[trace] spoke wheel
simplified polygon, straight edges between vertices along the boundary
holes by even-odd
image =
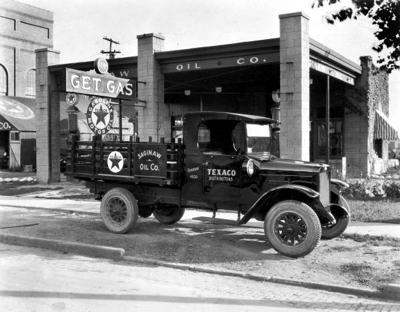
[[[264,223],[264,228],[267,240],[277,252],[283,255],[296,258],[305,256],[314,250],[321,238],[321,226],[318,218],[315,212],[307,205],[301,202],[289,200],[281,202],[272,207],[266,215]]]
[[[338,218],[336,224],[332,225],[326,225],[322,226],[322,238],[325,239],[332,239],[337,237],[341,235],[347,228],[350,222],[350,207],[348,203],[343,196],[340,195],[338,201],[338,205],[342,206],[342,207],[346,208],[349,213],[349,215],[345,217]]]
[[[138,208],[137,203],[134,197],[130,192],[125,189],[121,188],[114,188],[107,192],[103,198],[101,204],[101,215],[103,222],[110,231],[116,233],[126,233],[130,231],[136,224],[138,219]]]
[[[185,208],[180,208],[177,206],[170,206],[166,207],[161,207],[157,209],[154,210],[153,215],[160,223],[165,224],[173,224],[179,221],[183,216],[185,212]]]
[[[305,222],[299,215],[288,212],[289,213],[282,213],[276,221],[274,226],[274,230],[276,234],[279,238],[281,242],[287,245],[292,246],[300,243],[306,239],[307,233],[307,227]]]

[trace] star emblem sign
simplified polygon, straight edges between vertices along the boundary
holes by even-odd
[[[103,135],[110,131],[112,127],[114,121],[114,117],[113,108],[107,99],[99,98],[93,98],[90,103],[88,107],[86,117],[87,115],[87,122],[92,132]]]
[[[123,158],[122,154],[116,151],[114,151],[110,153],[108,157],[107,164],[110,171],[114,173],[117,173],[121,171],[123,167]],[[122,165],[121,163],[122,160]]]
[[[97,117],[96,126],[101,122],[105,125],[106,125],[105,117],[109,115],[109,113],[107,109],[103,110],[103,106],[101,105],[100,104],[100,108],[94,111],[94,113],[96,116]]]
[[[76,94],[74,93],[68,93],[66,96],[66,100],[69,105],[73,105],[77,104],[78,100],[78,98]]]

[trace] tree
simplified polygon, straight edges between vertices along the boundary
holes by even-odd
[[[326,19],[328,23],[333,24],[337,21],[341,22],[350,19],[356,19],[361,16],[364,16],[370,19],[372,24],[379,28],[373,33],[379,42],[376,46],[372,47],[373,50],[379,53],[377,63],[381,65],[381,68],[386,70],[390,73],[393,70],[400,70],[400,0],[351,0],[354,7],[346,6],[341,9],[337,12],[330,14]],[[314,0],[312,7],[316,6],[320,7],[326,4],[331,5],[340,2],[340,0]]]

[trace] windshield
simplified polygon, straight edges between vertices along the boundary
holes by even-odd
[[[269,125],[252,124],[246,124],[247,142],[247,154],[256,154],[260,156],[270,156],[271,140],[271,134]]]

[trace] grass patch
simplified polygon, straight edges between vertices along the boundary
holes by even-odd
[[[331,252],[350,252],[354,250],[354,248],[353,247],[341,246],[331,246],[333,247],[329,247],[328,251]]]
[[[351,262],[353,263],[348,263],[340,265],[339,269],[341,273],[349,276],[354,280],[363,285],[370,286],[371,286],[372,282],[374,278],[374,274],[375,268],[372,266],[368,264],[364,263],[359,263]]]
[[[368,235],[352,234],[347,234],[345,233],[341,236],[346,239],[351,239],[357,242],[360,242],[365,243],[370,246],[379,246],[396,247],[400,246],[400,239],[398,238],[389,237],[385,236],[371,236],[367,234]]]
[[[370,222],[388,222],[393,223],[400,224],[400,200],[376,199],[350,199],[346,198],[350,206],[351,212],[351,220],[355,221]]]

